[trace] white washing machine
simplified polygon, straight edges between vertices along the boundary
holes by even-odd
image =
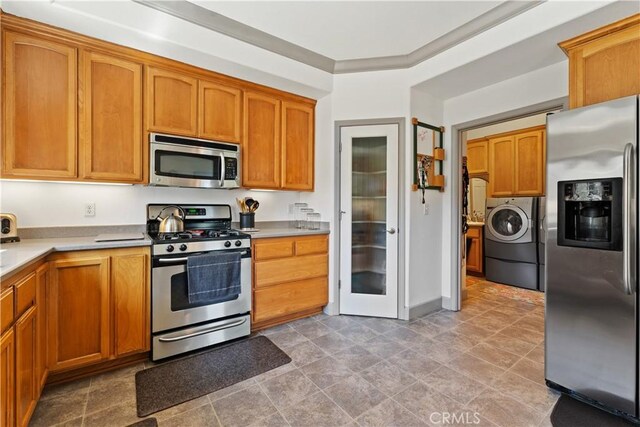
[[[486,276],[487,280],[499,283],[507,284],[529,289],[539,289],[538,246],[538,197],[518,197],[516,198],[488,198],[486,202],[485,229],[485,254]]]

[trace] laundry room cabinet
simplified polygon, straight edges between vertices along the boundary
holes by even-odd
[[[467,167],[469,174],[480,174],[488,172],[488,138],[478,138],[480,139],[469,140],[467,143]]]
[[[488,147],[489,193],[491,197],[532,196],[544,196],[545,176],[545,165],[546,149],[545,126],[538,126],[504,134],[489,136],[488,141]]]

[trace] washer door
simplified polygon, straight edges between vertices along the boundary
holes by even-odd
[[[487,224],[489,232],[495,240],[507,242],[513,242],[521,238],[530,231],[530,221],[523,210],[517,206],[504,204],[494,208],[490,213],[488,217]]]

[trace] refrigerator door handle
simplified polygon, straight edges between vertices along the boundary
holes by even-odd
[[[623,166],[623,277],[625,292],[629,295],[635,291],[633,280],[633,265],[636,261],[635,246],[632,241],[634,207],[632,203],[634,187],[634,172],[633,167],[634,163],[633,159],[634,155],[633,151],[634,147],[633,143],[629,143],[624,147]]]

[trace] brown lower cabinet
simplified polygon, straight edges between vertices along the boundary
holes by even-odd
[[[257,330],[320,312],[328,302],[328,235],[314,235],[312,236],[254,239],[252,243],[253,259],[253,295],[252,330]]]
[[[467,252],[466,269],[467,273],[474,275],[483,275],[483,226],[477,226],[471,225],[466,235],[466,239],[471,241],[467,245]]]
[[[114,366],[131,356],[142,355],[149,350],[150,337],[149,280],[150,262],[149,247],[128,248],[56,253],[44,260],[26,267],[2,282],[0,305],[2,309],[0,337],[0,427],[27,426],[49,374],[72,375],[79,370],[98,368],[104,363]]]
[[[149,248],[127,248],[95,251],[66,252],[54,254],[50,259],[51,280],[48,297],[48,319],[49,371],[53,372],[72,369],[133,353],[147,351],[149,347],[149,276]]]

